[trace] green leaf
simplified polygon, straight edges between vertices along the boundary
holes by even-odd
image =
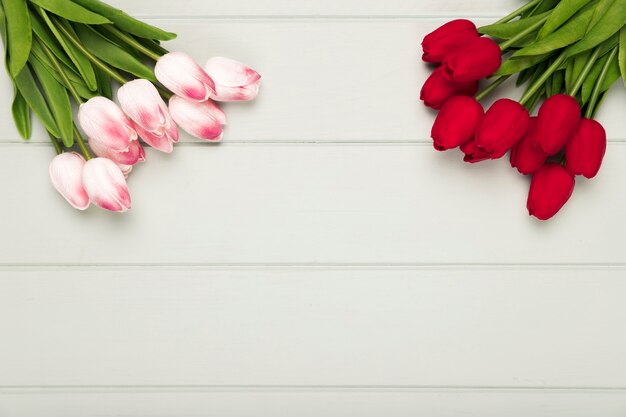
[[[479,33],[484,34],[502,39],[509,39],[517,35],[517,34],[535,24],[551,13],[549,11],[541,14],[526,18],[517,20],[511,22],[498,24],[492,24],[478,28]]]
[[[54,36],[47,27],[35,13],[31,12],[30,18],[35,38],[42,42],[56,57],[66,65],[73,66],[73,64],[67,53],[62,48]],[[37,42],[34,40],[33,45]]]
[[[556,5],[556,6],[550,13],[550,15],[538,35],[538,39],[541,39],[552,33],[563,24],[579,10],[592,0],[563,0]]]
[[[612,84],[620,78],[620,69],[619,65],[618,60],[612,60],[602,84],[600,88],[600,92],[604,92],[610,88]]]
[[[538,14],[554,9],[555,7],[561,0],[544,0],[532,11],[531,15],[535,15]]]
[[[65,74],[81,98],[89,99],[98,95],[98,93],[90,90],[86,85],[82,77],[71,68],[65,66],[64,64],[60,63],[63,67]],[[40,49],[36,47],[37,43],[34,43],[31,58],[38,60],[40,64],[44,65],[54,78],[60,83],[64,85],[66,89],[69,89],[65,81],[55,68],[50,64],[46,55]]]
[[[71,21],[88,24],[102,24],[111,23],[111,21],[104,17],[68,0],[30,0],[31,2],[52,13]]]
[[[610,9],[603,14],[579,42],[567,49],[568,56],[572,56],[592,48],[598,45],[608,39],[619,31],[626,23],[626,0],[615,0],[612,4]]]
[[[46,96],[48,103],[60,132],[60,137],[66,147],[73,146],[73,122],[72,109],[68,93],[65,87],[55,79],[53,75],[48,71],[46,67],[37,60],[32,59],[30,62],[33,69]]]
[[[83,25],[76,25],[76,31],[80,39],[88,51],[89,51],[97,57],[115,67],[135,75],[140,78],[144,78],[153,81],[157,81],[152,70],[128,52],[90,28]]]
[[[98,0],[73,0],[74,2],[86,8],[107,18],[111,21],[119,28],[131,34],[147,39],[155,39],[167,41],[176,38],[176,34],[169,32],[163,30],[145,23],[133,18],[121,10],[108,5]]]
[[[23,139],[27,140],[31,137],[32,130],[30,114],[30,110],[24,98],[17,88],[15,91],[15,96],[12,105],[12,115],[16,126],[19,133]]]
[[[18,75],[27,62],[30,52],[32,41],[32,34],[30,20],[26,0],[2,0],[2,2],[7,21],[7,25],[9,65],[10,74],[14,77]]]
[[[71,41],[67,40],[59,30],[55,26],[48,16],[45,11],[41,11],[42,17],[60,44],[80,73],[89,89],[93,91],[97,91],[97,85],[95,73],[92,64],[85,54],[76,47]],[[73,32],[71,28],[67,27],[69,31]]]
[[[551,52],[569,45],[583,38],[588,24],[593,14],[593,8],[583,8],[578,14],[557,30],[546,37],[537,41],[530,45],[516,52],[513,56],[526,56],[543,54]]]
[[[581,91],[581,98],[583,104],[587,103],[590,97],[597,80],[602,70],[608,59],[608,55],[605,55],[601,57],[595,62],[586,78],[583,83]]]
[[[573,81],[574,60],[572,59],[571,59],[567,61],[567,64],[565,70],[565,89],[569,91],[573,86],[574,79]]]
[[[562,91],[564,84],[565,72],[566,71],[562,70],[561,71],[557,71],[552,75],[551,80],[551,89],[553,93],[553,94],[557,94],[562,93]]]
[[[626,27],[623,27],[619,32],[619,51],[618,55],[619,67],[620,71],[622,74],[622,81],[624,81],[624,85],[626,88]]]
[[[96,74],[98,81],[99,91],[98,89],[99,94],[103,96],[112,100],[113,96],[111,84],[111,77],[105,72],[101,68],[96,68]]]
[[[59,129],[38,86],[32,74],[28,65],[25,65],[21,72],[15,77],[16,86],[28,105],[39,118],[49,132],[55,136],[60,137]]]
[[[551,54],[547,54],[537,55],[517,57],[513,57],[503,62],[499,69],[494,75],[498,76],[505,75],[514,74],[519,72],[527,68],[532,67],[541,62],[547,59]]]

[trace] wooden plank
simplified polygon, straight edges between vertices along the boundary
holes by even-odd
[[[149,151],[147,163],[137,168],[130,179],[134,209],[120,216],[93,207],[84,213],[71,209],[49,184],[47,166],[54,153],[50,146],[3,145],[0,154],[0,192],[4,199],[0,212],[0,264],[51,263],[71,264],[266,263],[350,264],[513,263],[596,263],[623,264],[626,260],[621,242],[626,231],[623,215],[626,199],[623,187],[626,145],[610,144],[602,171],[594,181],[579,180],[573,198],[557,217],[545,223],[529,218],[525,206],[529,180],[511,169],[505,159],[474,166],[462,163],[460,152],[437,153],[427,145],[257,145],[179,146],[172,156]]]
[[[0,387],[65,387],[71,393],[75,387],[190,386],[271,386],[440,387],[583,387],[626,388],[625,336],[623,330],[626,314],[623,296],[626,290],[626,268],[567,267],[563,268],[496,267],[482,268],[286,268],[210,268],[180,267],[0,268]]]
[[[181,49],[193,55],[202,63],[211,55],[231,56],[257,68],[263,74],[263,86],[258,100],[251,103],[231,103],[224,106],[229,118],[224,141],[234,142],[269,141],[299,142],[308,141],[355,142],[428,142],[435,113],[424,107],[418,99],[421,86],[431,69],[420,61],[419,42],[423,35],[445,21],[441,19],[379,20],[272,20],[264,19],[242,20],[170,20],[159,21],[163,26],[180,34],[179,40],[169,43],[172,49]],[[626,89],[617,84],[606,100],[599,116],[611,140],[626,140],[621,108],[626,96]],[[11,94],[0,97],[0,119],[7,121],[0,126],[0,141],[5,142],[20,142],[19,137],[10,117]],[[31,141],[48,142],[48,138],[37,122]],[[11,91],[8,79],[2,75],[0,82],[2,91]],[[521,91],[513,92],[511,85],[504,94],[515,98],[521,96]],[[194,140],[184,135],[182,141]],[[481,19],[482,24],[492,21]]]
[[[605,391],[568,391],[548,392],[540,390],[520,391],[483,390],[477,391],[437,390],[319,390],[307,391],[284,389],[286,390],[258,391],[223,390],[206,392],[197,390],[177,392],[159,390],[128,392],[124,390],[100,391],[86,391],[62,390],[57,392],[15,393],[0,396],[0,415],[8,417],[37,417],[41,416],[92,417],[122,415],[130,417],[144,417],[150,415],[193,416],[197,415],[231,417],[270,415],[278,417],[305,416],[375,417],[392,414],[396,417],[412,417],[416,415],[425,415],[443,417],[468,417],[472,416],[497,417],[504,415],[511,417],[586,417],[590,415],[600,415],[604,417],[622,417],[626,408],[626,397],[623,392]]]

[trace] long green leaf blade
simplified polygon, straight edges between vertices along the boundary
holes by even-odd
[[[622,29],[626,23],[626,0],[616,0],[611,7],[597,22],[587,33],[581,40],[569,48],[567,52],[569,56],[572,56],[596,46],[608,39]]]
[[[550,13],[550,15],[538,35],[538,39],[541,39],[552,33],[583,7],[592,0],[562,0]]]
[[[503,75],[508,75],[517,73],[527,68],[533,67],[535,65],[547,59],[551,54],[547,54],[535,55],[530,56],[514,57],[510,58],[502,63],[502,64],[498,70],[494,75],[500,76]]]
[[[619,37],[619,47],[618,58],[619,66],[622,78],[625,86],[626,86],[626,27],[623,27],[620,32]]]
[[[60,137],[60,132],[58,127],[41,92],[38,87],[28,65],[26,65],[15,79],[16,86],[29,106],[39,118],[49,132],[53,134],[56,137]]]
[[[20,92],[16,89],[14,98],[11,109],[13,118],[18,131],[22,138],[26,140],[30,139],[32,128],[30,114],[30,110],[24,98]]]
[[[31,12],[30,17],[33,30],[36,39],[33,42],[33,49],[37,39],[43,43],[49,50],[51,50],[56,57],[65,64],[69,66],[74,66],[70,58],[56,39],[54,35],[35,13]]]
[[[505,23],[487,25],[478,28],[479,33],[503,39],[509,39],[517,35],[517,34],[535,24],[549,14],[549,11],[538,15]]]
[[[26,0],[2,0],[2,2],[7,21],[8,47],[9,57],[9,69],[12,76],[16,77],[24,67],[29,57],[32,41],[32,34],[30,20]]]
[[[79,5],[67,0],[29,0],[33,3],[36,4],[44,9],[68,20],[80,23],[91,24],[102,24],[111,23],[110,20]]]
[[[119,28],[134,35],[147,39],[156,39],[166,41],[176,38],[176,34],[162,30],[162,29],[155,27],[133,18],[124,12],[118,9],[108,5],[98,0],[72,0],[76,3],[86,8],[107,18],[111,21]]]

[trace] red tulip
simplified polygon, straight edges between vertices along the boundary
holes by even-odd
[[[491,75],[497,71],[501,64],[501,51],[498,45],[492,39],[481,37],[472,40],[462,48],[446,57],[443,63],[444,74],[448,79],[460,82],[465,82],[479,80]]]
[[[526,133],[523,139],[516,144],[511,150],[510,157],[511,166],[518,169],[516,170],[525,175],[531,174],[538,170],[544,163],[549,156],[538,147],[536,138],[537,132],[537,117],[531,117],[529,121],[529,125]]]
[[[574,135],[580,122],[581,114],[581,110],[576,99],[568,95],[562,94],[558,94],[548,98],[539,109],[538,116],[538,134],[537,138],[539,146],[544,152],[550,155],[554,155],[560,151]]]
[[[483,107],[473,97],[461,96],[451,97],[443,106],[436,118],[431,130],[431,136],[434,142],[434,148],[440,151],[454,148],[467,142],[473,138],[475,128],[483,116]]]
[[[528,111],[518,102],[504,98],[496,101],[487,111],[485,115],[476,128],[476,144],[481,148],[492,155],[492,159],[497,159],[501,157],[519,141],[523,138],[527,130],[529,122],[529,118]]]
[[[476,29],[476,26],[471,21],[463,19],[457,19],[446,23],[424,37],[422,44],[423,52],[423,61],[427,62],[438,63],[442,62],[450,53],[467,44],[469,40],[477,38],[480,36]]]
[[[443,67],[436,68],[426,81],[421,89],[420,98],[426,106],[439,110],[448,99],[457,95],[463,95],[472,96],[477,92],[479,84],[478,81],[460,82],[451,81],[446,78],[443,73]]]
[[[473,139],[460,146],[460,150],[465,154],[464,159],[465,162],[474,163],[490,159],[492,155],[484,150],[478,147],[475,140]]]
[[[573,138],[567,144],[565,148],[566,164],[566,168],[571,175],[582,175],[587,178],[593,178],[599,170],[606,150],[606,132],[600,123],[592,119],[583,118]]]
[[[555,163],[546,163],[534,174],[531,183],[527,203],[527,207],[529,214],[534,216],[541,220],[547,220],[556,214],[572,195],[575,183],[574,176],[569,173],[562,165]]]

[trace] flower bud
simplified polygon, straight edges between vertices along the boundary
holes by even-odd
[[[602,125],[595,120],[591,119],[583,118],[573,138],[567,144],[565,148],[566,164],[566,168],[571,175],[582,175],[587,178],[591,178],[595,177],[599,170],[606,150],[606,133]]]
[[[519,141],[524,137],[529,123],[529,118],[528,111],[518,102],[504,98],[498,100],[489,108],[476,128],[476,144],[485,151],[492,154],[492,159],[497,159],[501,157]]]
[[[527,203],[527,207],[529,214],[534,216],[541,220],[546,220],[554,216],[568,200],[573,192],[575,182],[574,178],[562,165],[555,163],[545,163],[533,176],[531,182]]]
[[[89,139],[89,145],[95,155],[113,160],[116,164],[132,166],[139,162],[145,161],[145,151],[138,140],[131,141],[126,151],[118,152],[104,146],[100,142]]]
[[[444,76],[442,67],[437,67],[426,81],[421,89],[420,98],[426,106],[439,110],[447,100],[452,97],[458,95],[463,95],[472,96],[477,92],[479,84],[478,81],[460,82],[451,81]]]
[[[222,57],[214,57],[209,59],[205,67],[205,71],[215,83],[216,95],[212,98],[217,101],[242,101],[253,100],[258,94],[261,76],[254,70],[237,61]]]
[[[215,94],[215,84],[208,74],[188,55],[182,52],[170,52],[159,59],[156,64],[154,72],[158,80],[168,89],[177,95],[193,101],[205,101]]]
[[[481,37],[472,40],[467,44],[457,51],[449,55],[442,64],[444,74],[448,79],[459,82],[475,81],[489,76],[496,72],[501,64],[501,51],[498,45],[492,39]]]
[[[537,138],[539,147],[549,155],[553,155],[559,152],[575,134],[581,119],[581,110],[576,99],[568,95],[562,94],[558,94],[550,97],[543,103],[538,112],[538,129]]]
[[[483,116],[483,107],[473,97],[465,96],[455,96],[446,101],[436,118],[431,130],[431,136],[434,142],[434,148],[440,151],[454,148],[467,142],[473,138],[475,129],[477,125]]]
[[[198,138],[213,141],[217,141],[221,140],[223,131],[223,125],[226,124],[226,117],[223,112],[213,101],[209,100],[202,102],[193,102],[177,96],[172,96],[169,103],[171,115],[178,125],[188,133]]]
[[[57,155],[51,162],[49,166],[49,174],[54,187],[67,201],[73,207],[80,210],[84,210],[90,205],[89,197],[83,185],[83,168],[86,161],[82,156],[74,152],[68,152]]]
[[[470,163],[475,163],[490,159],[492,155],[479,147],[474,139],[473,139],[460,146],[460,150],[464,153],[464,161]]]
[[[122,212],[128,210],[131,204],[131,199],[124,175],[119,167],[112,160],[105,158],[100,157],[88,160],[83,170],[83,183],[91,202],[106,210]]]
[[[131,142],[137,139],[137,134],[133,127],[131,122],[114,102],[104,97],[97,96],[80,105],[78,113],[78,120],[80,125],[90,141],[90,143],[97,142],[101,148],[107,148],[115,152],[123,152],[127,151]]]
[[[143,79],[137,79],[124,84],[118,91],[117,95],[122,109],[133,122],[135,130],[144,141],[154,148],[167,153],[173,152],[173,143],[178,142],[178,131],[176,125],[171,117],[167,106],[152,83]]]
[[[526,133],[523,139],[518,142],[511,150],[510,157],[510,165],[515,168],[522,174],[526,175],[531,174],[538,170],[544,163],[548,157],[537,145],[537,117],[531,117],[529,121],[529,125]]]
[[[424,37],[422,44],[423,52],[422,60],[426,62],[441,63],[451,53],[464,46],[471,40],[480,36],[473,22],[463,19],[457,19],[446,23]]]

